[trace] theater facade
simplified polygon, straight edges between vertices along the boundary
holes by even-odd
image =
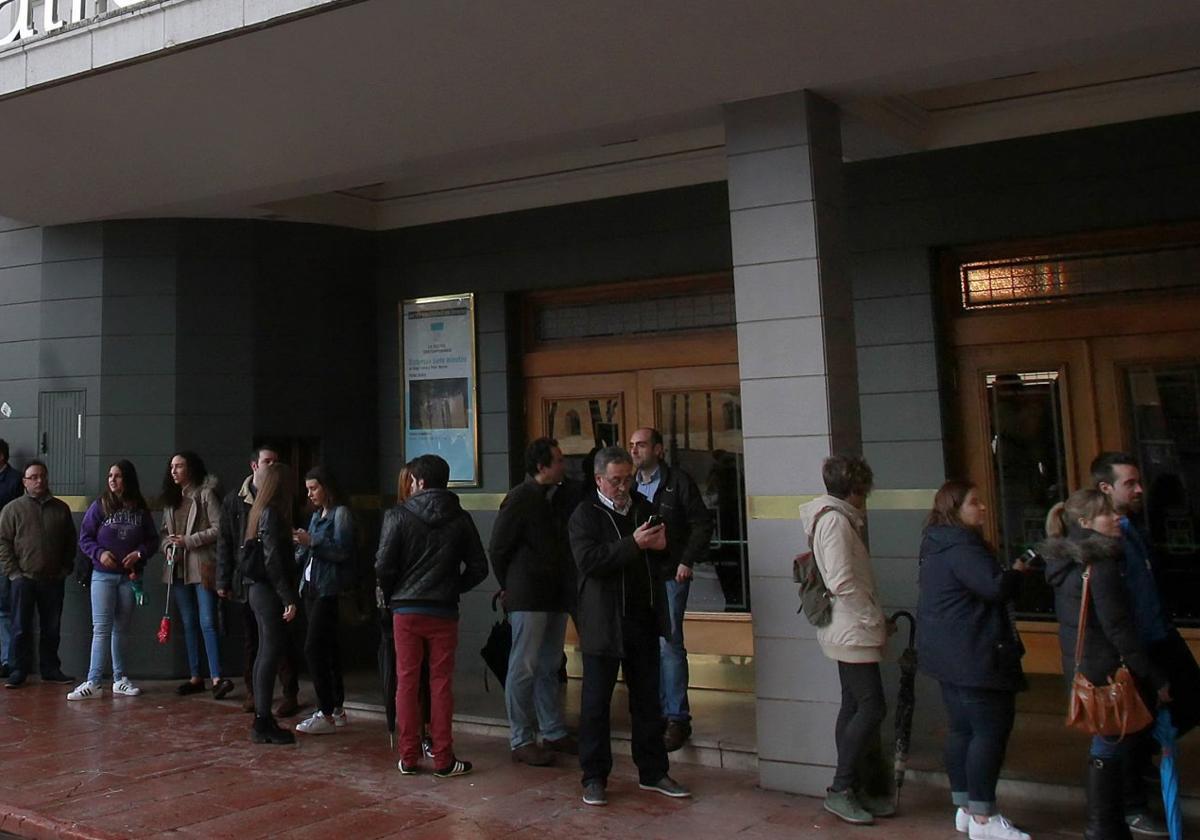
[[[876,472],[868,525],[878,580],[888,609],[914,608],[920,531],[935,489],[951,475],[978,481],[990,514],[988,537],[1008,557],[1038,539],[1047,507],[1087,482],[1087,464],[1100,449],[1131,449],[1143,461],[1150,537],[1162,561],[1171,610],[1193,645],[1200,642],[1200,6],[1171,2],[1144,8],[937,2],[852,10],[841,3],[481,3],[463,7],[417,0],[2,0],[0,19],[0,426],[15,461],[47,459],[53,488],[81,513],[113,460],[128,456],[153,488],[174,451],[196,449],[229,489],[245,476],[251,442],[275,440],[295,465],[331,464],[348,487],[366,535],[392,497],[399,465],[422,451],[447,452],[459,491],[485,536],[530,438],[555,435],[578,475],[585,452],[648,424],[663,430],[670,460],[693,474],[715,521],[713,544],[693,588],[687,630],[695,687],[753,695],[761,784],[806,794],[823,791],[831,771],[839,683],[798,609],[789,564],[804,545],[796,508],[821,490],[820,460],[835,450],[863,451]],[[1018,609],[1031,673],[1059,668],[1052,596],[1027,586]],[[463,600],[461,678],[479,680],[475,655],[492,621],[490,580]],[[85,596],[68,591],[63,658],[79,671],[90,634]],[[144,644],[130,656],[146,677],[182,673],[182,651]],[[134,632],[149,640],[158,615],[139,614]]]

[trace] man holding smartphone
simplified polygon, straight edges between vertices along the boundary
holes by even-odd
[[[653,428],[639,428],[630,437],[630,454],[637,471],[637,490],[651,502],[654,512],[666,526],[670,573],[666,581],[666,594],[670,620],[670,634],[661,640],[660,691],[661,713],[666,720],[665,743],[668,753],[680,749],[692,733],[690,709],[687,693],[689,677],[683,625],[694,564],[707,559],[713,526],[713,519],[694,480],[683,470],[668,466],[664,460],[664,448],[662,434]]]

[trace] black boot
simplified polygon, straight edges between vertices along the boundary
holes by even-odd
[[[296,736],[290,731],[281,729],[273,716],[256,716],[252,727],[251,738],[252,742],[258,744],[294,744]]]
[[[1086,793],[1087,799],[1087,821],[1084,833],[1085,840],[1132,840],[1130,831],[1125,821],[1122,795],[1123,779],[1120,759],[1089,757]]]

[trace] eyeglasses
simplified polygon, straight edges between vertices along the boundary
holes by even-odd
[[[632,475],[613,478],[606,476],[600,476],[603,481],[611,487],[615,488],[625,486],[631,486],[634,480]]]

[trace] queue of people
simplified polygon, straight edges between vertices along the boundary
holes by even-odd
[[[374,564],[380,599],[390,613],[395,653],[399,773],[415,775],[426,757],[440,779],[466,775],[473,767],[454,750],[452,723],[460,596],[487,578],[489,557],[513,631],[505,693],[512,761],[533,766],[553,765],[559,756],[578,756],[584,804],[605,806],[611,768],[611,697],[620,671],[627,686],[639,788],[671,797],[691,796],[669,773],[669,754],[691,735],[681,622],[689,580],[711,528],[690,476],[666,466],[659,432],[639,428],[624,447],[601,447],[590,457],[591,481],[580,487],[564,481],[564,456],[555,439],[537,439],[525,451],[526,479],[505,496],[486,553],[475,524],[449,487],[450,466],[437,455],[421,455],[403,466],[397,505],[386,513]],[[32,459],[19,476],[25,493],[0,500],[0,564],[11,601],[12,634],[2,658],[7,688],[21,688],[32,666],[32,616],[39,615],[42,680],[68,684],[57,653],[64,580],[78,548],[89,564],[93,638],[87,678],[66,696],[73,701],[99,698],[109,669],[114,696],[139,696],[125,668],[128,627],[149,564],[158,553],[183,624],[190,678],[175,690],[224,698],[234,686],[221,667],[215,616],[220,598],[246,605],[247,703],[255,743],[286,744],[296,740],[276,719],[294,713],[296,685],[286,627],[304,606],[308,626],[304,647],[318,708],[294,730],[309,735],[333,734],[347,724],[337,625],[338,595],[355,584],[353,520],[328,469],[318,465],[303,478],[312,512],[305,529],[292,523],[295,480],[275,449],[263,445],[253,452],[250,476],[221,503],[201,458],[186,450],[171,457],[162,488],[162,528],[156,528],[132,462],[111,464],[103,494],[89,506],[77,537],[69,508],[50,493],[46,464]],[[1026,576],[1042,569],[1055,594],[1064,675],[1104,684],[1118,667],[1129,667],[1148,706],[1171,708],[1180,736],[1193,728],[1200,710],[1200,670],[1162,603],[1152,556],[1136,522],[1143,495],[1137,463],[1129,454],[1109,452],[1092,463],[1093,487],[1079,490],[1048,512],[1045,541],[1008,563],[983,538],[987,511],[973,482],[953,479],[938,489],[921,538],[917,632],[920,669],[939,684],[947,723],[944,754],[956,829],[974,840],[1030,840],[998,809],[997,786],[1015,718],[1016,695],[1027,687],[1014,605]],[[867,825],[896,813],[878,731],[888,709],[880,669],[893,628],[883,609],[864,533],[873,473],[861,456],[834,455],[823,462],[825,493],[800,507],[801,523],[830,605],[815,634],[823,654],[836,663],[842,699],[833,734],[838,760],[823,806],[848,824]],[[1146,731],[1091,738],[1086,765],[1086,840],[1164,834],[1144,791],[1154,745]],[[583,673],[578,738],[568,733],[560,681],[567,616],[578,627]],[[12,491],[7,445],[0,440],[0,493]],[[283,680],[285,705],[272,709],[276,678]]]

